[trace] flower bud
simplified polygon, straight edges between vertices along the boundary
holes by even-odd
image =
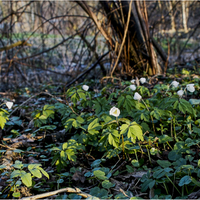
[[[135,93],[133,98],[135,99],[133,100],[141,100],[142,98],[142,96],[137,92]]]
[[[11,109],[13,105],[13,102],[6,102],[6,107],[7,105],[8,109]]]
[[[136,90],[136,86],[135,85],[131,85],[129,86],[131,90],[135,91]]]
[[[172,86],[176,88],[177,86],[178,88],[179,82],[175,81],[174,81],[171,83]]]
[[[186,88],[189,92],[194,92],[195,91],[194,84],[188,84],[187,83]]]
[[[146,81],[146,78],[140,78],[141,85],[142,83],[143,85]]]
[[[183,90],[178,90],[180,91],[177,91],[178,96],[181,97],[183,96],[184,92]]]
[[[82,87],[83,90],[88,91],[89,87],[90,86],[84,85]]]

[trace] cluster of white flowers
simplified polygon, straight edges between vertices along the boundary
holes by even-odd
[[[192,93],[196,90],[195,89],[194,84],[187,84],[186,87],[187,91],[188,91]],[[180,97],[182,97],[184,93],[184,90],[180,89],[182,90],[178,90],[177,92],[177,95]],[[171,83],[172,86],[176,88],[177,86],[178,88],[179,83],[180,82],[174,81]]]
[[[82,88],[83,90],[88,91],[89,87],[88,85],[83,85]]]
[[[140,83],[143,84],[147,82],[146,79],[147,78],[143,78],[143,77],[139,79]],[[132,79],[131,82],[133,84],[135,84],[136,80],[134,79]]]

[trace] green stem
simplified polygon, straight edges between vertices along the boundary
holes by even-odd
[[[184,184],[182,187],[182,198],[184,195]]]
[[[165,183],[162,184],[164,185],[167,195],[169,194],[168,191],[168,190]]]
[[[153,122],[153,118],[152,115],[150,115],[152,123],[153,129],[155,135],[156,137],[155,127]],[[148,111],[150,111],[143,99],[141,99],[144,104],[146,107]]]
[[[146,145],[146,147],[149,159],[150,163],[152,164],[150,155],[148,147],[148,145]]]
[[[181,196],[182,194],[181,193],[175,185],[167,175],[165,175],[172,184],[177,191],[178,191]]]
[[[138,162],[138,158],[136,150],[134,149],[135,155]]]
[[[176,136],[175,123],[175,118],[173,118],[173,122],[174,134],[175,139],[176,141]]]
[[[173,150],[173,149],[169,143],[168,141],[167,143],[172,150]]]
[[[122,133],[122,149],[123,155],[123,159],[125,159],[124,145],[124,138]],[[118,116],[117,118],[116,116],[116,121],[119,129],[119,127]]]

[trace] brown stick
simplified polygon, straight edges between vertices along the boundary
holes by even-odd
[[[76,194],[81,196],[85,198],[92,197],[91,195],[83,192],[81,192],[81,190],[77,188],[75,189],[67,187],[67,188],[60,189],[55,191],[45,193],[33,196],[22,198],[24,200],[33,200],[47,197],[55,195],[59,193],[67,192],[70,193],[76,193]]]

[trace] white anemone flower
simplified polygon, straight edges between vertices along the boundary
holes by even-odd
[[[113,106],[110,110],[109,114],[113,116],[118,117],[120,114],[120,110],[118,108],[114,107]]]
[[[142,96],[137,92],[135,92],[134,97],[133,96],[134,100],[138,100],[138,101],[142,99]]]
[[[135,85],[131,85],[129,86],[131,90],[135,91],[136,90],[136,86]]]
[[[135,81],[137,80],[133,79],[131,81],[132,84],[135,84]]]
[[[177,86],[178,88],[179,82],[175,81],[174,81],[171,83],[172,86],[176,88]]]
[[[143,85],[146,81],[146,78],[140,78],[141,85],[142,83]]]
[[[82,88],[83,90],[88,91],[89,87],[88,85],[83,85]]]
[[[177,90],[177,95],[180,97],[182,97],[184,93],[184,91],[183,90],[179,90],[178,92]]]
[[[186,87],[188,91],[192,93],[193,91],[194,93],[195,89],[194,84],[187,84]]]
[[[6,102],[6,107],[7,105],[8,109],[11,109],[13,105],[13,102]]]

